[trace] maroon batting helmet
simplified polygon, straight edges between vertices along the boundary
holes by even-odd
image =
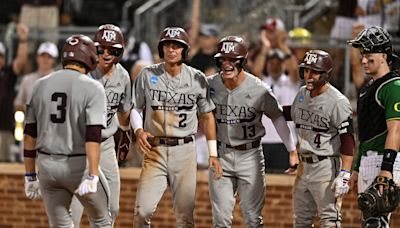
[[[62,53],[62,65],[64,66],[70,61],[74,61],[79,62],[85,65],[88,71],[91,71],[95,69],[97,64],[97,57],[96,48],[93,41],[88,37],[84,35],[73,35],[67,39],[63,47]]]
[[[301,79],[304,79],[304,68],[306,68],[321,72],[321,77],[324,77],[324,80],[327,81],[329,80],[330,74],[333,68],[333,62],[331,57],[330,54],[324,51],[320,50],[311,50],[307,52],[306,52],[304,57],[301,63],[298,65]]]
[[[217,54],[213,55],[216,61],[217,67],[220,68],[221,67],[221,63],[219,62],[219,58],[226,57],[228,58],[239,59],[241,60],[239,66],[237,66],[243,68],[245,64],[248,55],[247,46],[243,38],[239,36],[228,36],[221,39],[218,45]]]
[[[158,48],[159,56],[160,58],[164,58],[163,45],[164,42],[169,41],[174,41],[179,43],[182,44],[184,49],[182,53],[182,60],[186,59],[188,57],[188,53],[190,48],[189,41],[189,37],[185,30],[183,28],[177,27],[168,27],[163,30],[163,31],[160,36],[160,40],[158,44]]]
[[[115,48],[119,51],[115,54],[117,58],[116,59],[115,63],[119,61],[122,56],[124,49],[124,38],[120,28],[118,26],[111,24],[105,24],[100,26],[96,32],[93,40],[96,47],[110,47]]]

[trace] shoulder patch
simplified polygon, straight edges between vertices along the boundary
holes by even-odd
[[[215,89],[212,87],[210,87],[210,95],[213,96],[215,95]]]
[[[298,99],[299,101],[301,104],[304,100],[304,95],[301,95],[301,97],[300,95]]]
[[[156,75],[152,75],[150,78],[150,83],[153,84],[157,84],[158,80],[158,77]]]

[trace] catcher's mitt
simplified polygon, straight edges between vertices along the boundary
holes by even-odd
[[[383,215],[391,212],[395,210],[400,200],[400,196],[399,187],[395,184],[393,180],[386,177],[381,176],[377,176],[372,184],[368,187],[366,191],[360,194],[358,198],[358,205],[359,209],[363,212],[364,216],[372,216],[374,217]],[[383,192],[380,192],[380,186],[382,186]]]

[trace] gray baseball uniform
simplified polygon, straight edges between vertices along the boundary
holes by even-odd
[[[330,84],[327,91],[315,97],[311,97],[309,91],[303,86],[298,93],[291,108],[291,115],[296,127],[300,145],[298,150],[303,166],[303,172],[297,178],[294,188],[294,227],[312,227],[314,217],[317,212],[321,221],[321,227],[340,227],[341,216],[340,212],[341,206],[341,200],[337,200],[331,188],[335,178],[339,174],[341,165],[340,156],[340,148],[341,144],[340,137],[341,132],[340,129],[351,121],[352,112],[349,100],[335,88]]]
[[[40,188],[51,227],[71,227],[73,223],[69,214],[69,207],[72,198],[81,181],[87,178],[86,162],[85,137],[87,125],[105,125],[106,99],[101,84],[76,71],[70,70],[59,70],[37,81],[27,102],[26,124],[37,123],[37,148],[39,152],[38,160]],[[77,197],[87,210],[97,227],[111,227],[111,221],[108,208],[108,185],[101,173],[97,193]]]
[[[164,62],[144,68],[135,82],[134,106],[140,109],[145,108],[145,115],[144,130],[155,136],[151,151],[145,154],[140,179],[137,190],[134,223],[135,227],[149,227],[151,218],[157,205],[168,185],[171,187],[175,214],[178,227],[194,227],[193,213],[194,209],[196,184],[196,154],[193,135],[197,132],[198,121],[197,112],[204,113],[212,111],[215,107],[209,96],[208,86],[204,74],[197,70],[184,64],[182,66],[180,75],[172,77],[165,71]]]
[[[232,213],[236,201],[235,198],[237,191],[240,196],[240,206],[243,212],[245,222],[248,227],[262,227],[263,222],[262,211],[264,205],[265,185],[264,177],[265,173],[264,164],[264,158],[260,141],[265,132],[261,119],[263,114],[274,120],[282,115],[282,109],[268,86],[259,79],[246,72],[245,80],[234,90],[227,89],[223,83],[221,76],[217,74],[209,78],[210,89],[211,97],[216,106],[214,113],[217,124],[217,132],[219,160],[223,170],[223,177],[218,180],[214,180],[212,171],[210,171],[209,185],[213,216],[213,223],[214,227],[232,227]]]
[[[106,128],[102,130],[102,137],[100,162],[100,166],[108,182],[111,194],[110,197],[110,209],[112,218],[114,222],[118,214],[119,209],[120,183],[119,169],[116,157],[114,137],[113,136],[118,129],[118,123],[116,115],[116,112],[126,112],[130,110],[132,105],[131,100],[131,81],[128,73],[119,63],[115,65],[115,69],[111,76],[104,76],[100,68],[98,67],[93,71],[89,73],[89,77],[99,81],[104,87],[107,100],[107,123]],[[74,219],[75,228],[78,228],[81,218],[83,212],[83,208],[75,198],[70,208]]]

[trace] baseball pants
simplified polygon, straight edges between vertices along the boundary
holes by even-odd
[[[115,149],[115,145],[113,137],[111,137],[101,143],[100,151],[101,149],[100,161],[100,167],[107,181],[109,187],[110,193],[110,209],[112,221],[113,225],[119,212],[120,185],[120,179],[118,163],[116,157]],[[74,224],[74,228],[79,228],[81,219],[83,212],[83,207],[78,200],[74,198],[71,205],[71,213],[73,218]],[[93,223],[91,220],[91,224],[93,227]]]
[[[78,188],[80,183],[87,177],[86,166],[87,165],[86,156],[70,157],[62,155],[48,155],[38,154],[38,166],[39,170],[38,177],[40,181],[40,189],[49,221],[50,227],[63,228],[69,228],[73,227],[73,223],[72,218],[69,212],[71,201],[74,195],[74,191]],[[109,196],[107,192],[107,184],[104,179],[100,177],[97,192],[93,194],[88,194],[83,196],[75,195],[81,204],[83,204],[86,209],[89,216],[91,217],[95,227],[100,227],[104,228],[111,227],[111,217],[110,217],[108,201]]]
[[[244,221],[247,227],[263,227],[263,223],[262,210],[264,205],[265,189],[265,181],[264,177],[265,173],[264,158],[262,147],[244,151],[229,149],[219,149],[219,160],[223,170],[223,175],[220,180],[215,180],[211,169],[209,173],[209,189],[212,208],[213,220],[213,227],[231,227],[233,218],[232,214],[236,201],[236,195],[239,194],[240,198],[240,207],[244,216]]]
[[[134,215],[134,227],[139,228],[150,227],[151,219],[154,212],[165,190],[168,186],[171,188],[174,211],[176,218],[176,227],[181,228],[187,228],[194,227],[194,216],[193,216],[195,201],[195,195],[197,179],[197,167],[195,145],[193,141],[185,144],[170,147],[164,146],[157,146],[152,148],[151,151],[145,154],[136,196],[136,202]]]
[[[331,189],[332,184],[334,184],[334,180],[338,174],[341,166],[339,157],[329,157],[315,163],[308,163],[304,162],[302,163],[303,169],[302,175],[296,177],[293,193],[294,213],[294,228],[308,228],[313,227],[313,220],[317,212],[320,218],[321,228],[341,227],[341,216],[340,212],[342,198],[335,198],[334,193]]]

